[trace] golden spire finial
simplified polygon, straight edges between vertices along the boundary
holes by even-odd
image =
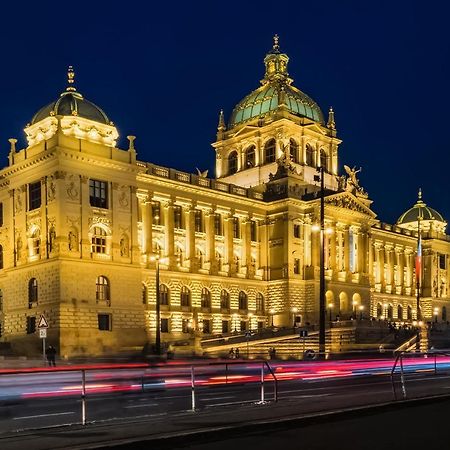
[[[280,49],[279,44],[279,37],[276,33],[273,37],[273,50],[277,52],[279,52]]]
[[[74,85],[75,77],[75,73],[73,69],[73,66],[69,65],[68,68],[67,75],[67,79],[68,85],[66,89],[66,91],[76,91],[76,89]]]
[[[421,188],[419,188],[418,195],[418,200],[421,201],[422,199],[422,192]]]

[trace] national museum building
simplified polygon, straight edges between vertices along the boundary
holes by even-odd
[[[325,117],[318,104],[295,86],[288,73],[288,56],[281,52],[276,36],[273,47],[264,59],[265,73],[260,86],[236,105],[227,123],[220,113],[216,140],[213,145],[216,155],[216,177],[208,178],[207,173],[192,174],[138,160],[133,136],[128,136],[128,149],[117,148],[118,130],[102,109],[86,99],[75,87],[74,72],[69,67],[67,88],[56,100],[39,110],[25,129],[28,145],[22,149],[16,148],[17,139],[11,139],[7,166],[0,172],[0,341],[10,343],[19,353],[37,352],[42,344],[36,329],[41,314],[49,321],[48,342],[56,346],[62,356],[109,353],[155,341],[156,324],[156,265],[159,269],[160,328],[163,341],[188,339],[195,334],[205,336],[260,329],[273,325],[278,327],[319,323],[320,229],[320,171],[323,167],[325,214],[324,255],[326,308],[342,319],[374,317],[410,323],[417,319],[446,321],[449,290],[448,263],[450,248],[445,219],[421,199],[401,216],[395,225],[381,223],[371,208],[371,201],[357,179],[357,170],[345,166],[346,175],[339,175],[339,146],[333,109]],[[419,315],[417,311],[416,259],[419,225],[422,238],[422,261]]]

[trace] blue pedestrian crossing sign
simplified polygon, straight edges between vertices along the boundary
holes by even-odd
[[[47,328],[49,327],[48,322],[44,315],[42,314],[41,313],[40,318],[38,324],[38,328]]]

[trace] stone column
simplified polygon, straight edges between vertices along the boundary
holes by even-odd
[[[186,258],[190,266],[192,266],[192,262],[195,257],[195,207],[191,206],[186,212]]]
[[[143,199],[140,204],[142,213],[142,227],[144,242],[146,261],[147,267],[149,267],[150,259],[152,255],[152,228],[153,226],[151,206],[151,193],[148,193],[147,198]]]
[[[249,217],[246,217],[242,222],[242,240],[243,244],[242,259],[242,267],[245,267],[248,274],[248,269],[250,265],[251,261],[251,221]]]
[[[205,262],[204,267],[210,269],[211,267],[211,262],[215,260],[215,241],[214,218],[214,214],[212,210],[209,210],[205,215],[205,223],[206,243],[206,247]]]
[[[398,258],[398,284],[401,288],[400,294],[404,294],[404,282],[405,284],[404,275],[404,271],[405,257],[404,250],[402,249],[398,249],[398,254],[397,252]]]
[[[230,270],[230,266],[233,262],[233,215],[231,214],[224,218],[224,239],[225,243],[224,248],[225,248],[224,255],[224,261],[223,270],[228,272]]]
[[[333,275],[336,275],[337,269],[336,271],[337,265],[337,238],[336,233],[337,235],[337,229],[335,225],[333,225],[332,229],[332,233],[329,235],[331,248],[331,256],[330,267],[333,271]]]
[[[174,257],[174,220],[173,203],[170,201],[160,205],[164,208],[164,213],[165,246],[164,257],[169,261],[169,265],[172,265]]]
[[[343,248],[344,256],[344,270],[347,272],[351,271],[350,270],[350,240],[349,238],[350,234],[349,229],[347,226],[343,232],[344,244]]]

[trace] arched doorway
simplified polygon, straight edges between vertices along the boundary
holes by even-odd
[[[358,311],[360,312],[360,316],[362,316],[362,311],[364,307],[362,303],[361,295],[358,293],[354,293],[352,297],[352,317],[355,319],[359,318],[358,317]]]
[[[403,320],[403,308],[401,304],[400,303],[397,307],[397,316],[398,320]]]
[[[335,319],[335,314],[337,314],[336,307],[334,299],[334,295],[332,291],[328,290],[325,294],[326,302],[326,306],[328,313],[328,319],[330,322]]]
[[[341,292],[339,295],[339,314],[341,319],[346,317],[349,316],[349,302],[347,294],[345,292]]]
[[[383,313],[382,304],[380,303],[377,304],[376,313],[376,318],[379,319],[383,318]]]

